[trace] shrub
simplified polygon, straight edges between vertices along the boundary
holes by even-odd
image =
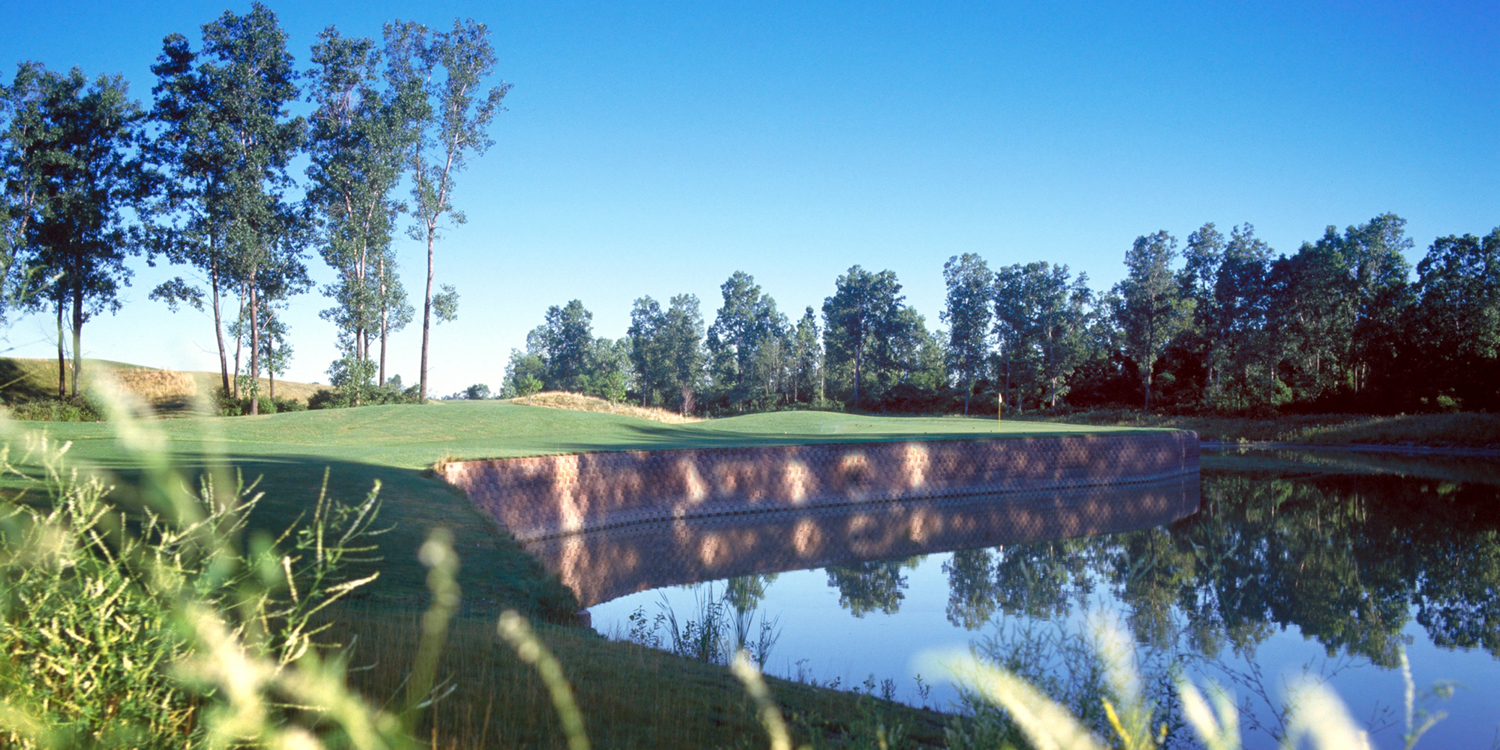
[[[38,494],[0,501],[0,639],[7,660],[0,674],[0,745],[25,748],[74,747],[316,746],[313,737],[341,746],[411,746],[397,717],[379,712],[344,687],[341,666],[316,642],[318,613],[375,577],[347,581],[341,570],[373,549],[362,542],[379,510],[375,491],[359,505],[345,506],[319,497],[310,523],[272,538],[258,534],[245,552],[234,545],[257,498],[252,488],[222,476],[205,478],[194,491],[155,456],[147,456],[144,496],[157,498],[151,507],[127,508],[116,504],[103,481],[63,464],[64,447],[32,436],[15,464],[9,445],[0,450],[0,477]],[[41,465],[40,483],[30,468]]]
[[[102,421],[99,408],[86,397],[62,399],[43,399],[19,402],[9,406],[11,419],[26,421],[74,422],[93,422]]]

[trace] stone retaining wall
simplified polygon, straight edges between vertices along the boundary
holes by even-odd
[[[590,531],[666,521],[773,512],[871,508],[888,502],[1072,489],[1127,483],[1154,483],[1199,471],[1198,436],[1190,431],[1137,434],[774,446],[765,447],[595,453],[447,463],[441,470],[445,480],[464,490],[475,504],[525,542]]]
[[[817,568],[835,564],[1120,532],[1166,524],[1196,512],[1199,507],[1199,483],[1196,475],[1184,475],[1167,481],[947,498],[902,500],[870,504],[648,522],[529,541],[523,546],[575,593],[584,608],[645,589],[748,575]]]

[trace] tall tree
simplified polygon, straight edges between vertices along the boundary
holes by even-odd
[[[231,389],[220,305],[224,292],[238,289],[250,319],[251,373],[259,371],[260,272],[300,261],[303,216],[289,204],[285,193],[294,186],[287,169],[303,144],[305,121],[288,113],[288,105],[298,98],[293,57],[286,51],[286,38],[274,13],[257,1],[243,17],[228,12],[202,28],[202,52],[193,53],[185,36],[170,34],[153,70],[158,78],[153,116],[164,128],[153,144],[151,158],[166,171],[164,201],[151,213],[159,219],[155,246],[174,262],[193,265],[208,276],[225,391]],[[185,301],[201,305],[203,291],[179,278],[160,286],[151,296],[170,302]],[[258,412],[258,394],[251,393],[251,412]]]
[[[1121,302],[1116,311],[1116,317],[1125,334],[1127,353],[1138,364],[1145,393],[1144,409],[1151,410],[1154,365],[1168,342],[1189,322],[1192,311],[1191,302],[1182,294],[1182,287],[1170,267],[1176,257],[1176,239],[1163,230],[1154,234],[1138,237],[1126,255],[1127,277],[1116,287]]]
[[[663,345],[662,329],[665,324],[665,316],[658,302],[648,296],[634,301],[631,313],[631,322],[627,334],[631,341],[631,362],[636,371],[639,397],[643,406],[655,406],[660,404],[666,388],[666,358]]]
[[[380,345],[379,382],[384,382],[385,346],[393,323],[398,330],[411,317],[397,273],[391,240],[395,221],[402,206],[390,196],[402,176],[416,132],[415,124],[422,102],[415,102],[413,87],[378,87],[380,54],[373,39],[344,37],[332,26],[323,31],[313,49],[310,100],[317,108],[311,119],[308,201],[315,207],[323,229],[319,248],[325,261],[339,273],[338,281],[324,290],[338,305],[322,314],[339,326],[341,345],[349,355],[369,361],[372,339],[378,334]]]
[[[629,332],[631,361],[636,373],[636,381],[643,405],[651,406],[672,403],[685,413],[691,409],[694,391],[702,375],[704,330],[697,297],[693,295],[678,295],[671,299],[669,308],[665,311],[650,296],[636,300],[632,311]]]
[[[119,310],[118,290],[131,276],[123,261],[135,248],[124,219],[126,208],[140,205],[145,179],[135,148],[140,136],[141,107],[129,97],[124,78],[102,76],[90,84],[78,68],[62,76],[34,63],[22,63],[7,98],[19,105],[5,141],[12,150],[4,156],[19,179],[6,190],[15,192],[11,203],[32,213],[21,221],[24,262],[34,283],[28,295],[33,307],[54,303],[58,323],[59,397],[68,396],[64,349],[64,327],[72,331],[72,395],[77,397],[81,370],[81,330],[86,321],[103,310]]]
[[[592,315],[579,300],[573,300],[562,306],[552,306],[546,312],[544,324],[528,334],[528,350],[538,353],[545,364],[545,385],[549,390],[584,391],[584,380],[590,372],[591,350],[594,345],[592,330]]]
[[[793,333],[792,400],[819,403],[823,398],[822,388],[823,382],[823,357],[822,334],[813,308],[809,305],[799,320]],[[814,383],[817,383],[818,393],[813,393]]]
[[[457,301],[451,289],[445,289],[446,298],[434,300],[434,246],[447,221],[459,226],[467,221],[463,213],[454,209],[452,198],[456,174],[466,166],[469,157],[483,155],[494,143],[487,130],[511,86],[504,83],[482,91],[482,80],[490,74],[496,62],[486,27],[471,20],[455,21],[452,31],[434,34],[416,23],[391,23],[385,29],[390,83],[399,96],[416,91],[424,104],[413,110],[422,126],[410,150],[409,164],[412,183],[412,212],[418,223],[412,229],[412,237],[427,244],[427,272],[424,299],[419,400],[425,403],[428,391],[430,336],[435,308]]]
[[[0,120],[5,124],[0,133],[0,203],[0,284],[4,284],[4,294],[0,296],[0,314],[6,312],[13,299],[20,256],[30,244],[31,231],[42,204],[48,152],[44,145],[49,137],[45,114],[48,92],[42,65],[35,63],[21,63],[12,86],[0,85]]]
[[[1070,271],[1066,265],[1052,265],[1042,262],[1037,264],[1033,274],[1037,288],[1036,298],[1039,303],[1034,314],[1035,338],[1040,365],[1039,370],[1047,388],[1043,397],[1055,411],[1059,401],[1068,391],[1068,382],[1087,354],[1087,322],[1088,312],[1093,303],[1093,294],[1088,286],[1086,273],[1070,281]]]
[[[897,281],[894,272],[887,270],[872,274],[857,265],[836,280],[836,294],[825,299],[824,306],[826,361],[844,363],[852,366],[853,407],[858,409],[860,404],[860,388],[865,375],[866,359],[876,348],[877,342],[895,332],[901,322],[900,313],[904,305],[904,296],[900,294],[901,285]]]
[[[1458,399],[1454,404],[1476,409],[1493,409],[1500,404],[1494,383],[1500,382],[1500,227],[1482,238],[1470,234],[1437,238],[1418,267],[1417,301],[1408,330],[1408,357],[1418,358],[1422,372],[1411,385],[1425,397],[1445,396]]]
[[[1222,259],[1215,276],[1212,294],[1195,312],[1211,345],[1206,401],[1210,406],[1248,408],[1275,405],[1278,382],[1276,368],[1279,352],[1276,338],[1271,330],[1271,288],[1268,274],[1272,251],[1266,243],[1255,236],[1253,226],[1247,223],[1233,228],[1222,253]]]
[[[992,316],[991,305],[992,275],[985,261],[976,254],[950,257],[944,268],[944,276],[947,288],[946,307],[940,318],[949,325],[949,354],[952,360],[951,367],[964,391],[964,414],[968,414],[975,381],[983,374],[988,355],[989,328]]]
[[[757,357],[765,358],[761,351],[766,346],[777,347],[788,326],[785,316],[777,311],[775,301],[756,284],[752,276],[737,270],[721,285],[722,305],[707,332],[706,344],[711,360],[712,375],[716,390],[733,408],[742,408],[753,395]]]

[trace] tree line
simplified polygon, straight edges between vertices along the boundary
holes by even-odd
[[[595,337],[590,313],[578,299],[549,309],[522,349],[512,350],[501,393],[507,397],[560,389],[680,411],[717,414],[784,408],[831,408],[900,413],[1017,413],[1074,408],[1131,407],[1201,413],[1269,414],[1287,410],[1373,413],[1500,409],[1500,233],[1438,237],[1413,272],[1403,253],[1413,248],[1400,217],[1387,213],[1341,231],[1332,226],[1291,255],[1275,254],[1248,223],[1232,227],[1227,235],[1210,222],[1190,233],[1183,244],[1165,230],[1138,237],[1125,252],[1126,278],[1105,291],[1091,288],[1086,275],[1046,261],[991,268],[977,253],[954,256],[944,265],[946,330],[933,331],[905,299],[895,273],[853,267],[835,280],[833,294],[793,321],[745,272],[736,272],[721,286],[722,304],[708,325],[696,295],[636,299],[625,338]]]
[[[332,25],[318,35],[305,70],[298,68],[274,13],[257,2],[244,16],[228,12],[203,26],[197,43],[175,32],[164,39],[148,107],[131,98],[121,75],[88,78],[76,67],[64,75],[34,61],[21,62],[10,85],[0,85],[0,165],[4,181],[0,259],[8,307],[25,312],[55,311],[58,331],[59,397],[78,395],[82,326],[95,315],[120,309],[119,290],[132,278],[125,259],[142,255],[192,270],[151,290],[151,299],[212,314],[225,398],[246,401],[250,414],[260,410],[259,377],[266,375],[274,404],[274,382],[291,358],[290,334],[281,314],[292,297],[311,290],[306,261],[314,250],[338,275],[323,291],[334,305],[321,314],[337,326],[341,356],[329,372],[341,395],[355,405],[377,397],[386,382],[387,339],[416,318],[396,266],[393,241],[407,219],[407,235],[426,246],[421,376],[412,398],[427,399],[430,327],[456,316],[457,293],[449,284],[435,287],[434,249],[445,228],[465,221],[452,202],[457,174],[493,144],[487,130],[510,86],[483,87],[496,62],[485,26],[468,19],[443,32],[403,20],[385,24],[381,40],[345,37]],[[71,392],[65,359],[66,333],[72,333]],[[300,158],[309,164],[299,179],[291,167]]]

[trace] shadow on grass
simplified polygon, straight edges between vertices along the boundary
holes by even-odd
[[[318,457],[287,455],[227,459],[180,452],[172,456],[172,468],[194,487],[209,472],[227,467],[262,496],[248,522],[249,533],[277,534],[310,518],[326,478],[328,498],[350,505],[358,504],[379,482],[381,506],[375,528],[385,530],[371,541],[378,546],[373,561],[351,565],[350,574],[357,576],[379,571],[379,579],[361,591],[367,605],[418,608],[428,605],[427,571],[417,560],[418,551],[432,527],[450,528],[461,563],[459,575],[464,612],[479,614],[515,609],[549,622],[574,624],[578,606],[571,592],[552,576],[504,530],[477,510],[459,490],[422,471]],[[142,502],[136,491],[144,469],[125,457],[90,462],[116,486],[117,497],[124,504]]]

